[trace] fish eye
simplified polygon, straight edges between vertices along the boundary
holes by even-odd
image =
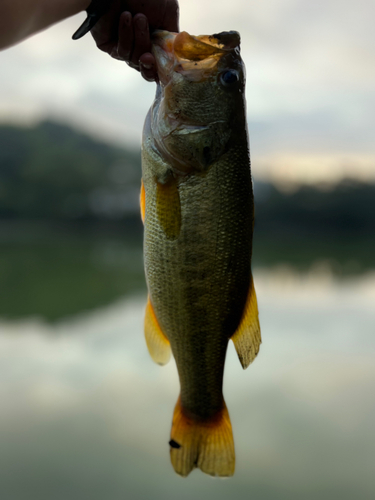
[[[220,74],[220,80],[223,86],[227,87],[231,86],[239,81],[239,75],[237,71],[235,70],[227,70]]]

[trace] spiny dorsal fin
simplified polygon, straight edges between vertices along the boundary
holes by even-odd
[[[239,359],[243,368],[246,369],[258,354],[261,342],[261,336],[258,313],[257,299],[253,282],[253,278],[251,278],[251,284],[248,295],[243,314],[240,324],[233,336],[231,337],[235,346]]]
[[[165,365],[169,361],[171,354],[171,349],[169,341],[162,331],[160,327],[151,303],[150,299],[148,298],[146,309],[144,325],[144,329],[147,347],[152,358],[155,362],[161,365]]]

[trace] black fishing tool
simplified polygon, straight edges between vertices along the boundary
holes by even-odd
[[[86,10],[87,14],[87,18],[74,34],[72,35],[73,40],[78,40],[90,31],[105,12],[109,9],[111,2],[110,0],[92,0],[90,4]]]

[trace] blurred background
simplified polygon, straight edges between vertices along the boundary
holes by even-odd
[[[186,480],[176,477],[169,462],[168,441],[173,408],[178,394],[178,378],[173,360],[164,368],[154,365],[146,351],[142,328],[146,292],[142,259],[142,227],[139,216],[140,146],[142,123],[153,98],[156,85],[144,82],[134,70],[98,51],[89,36],[75,43],[70,38],[85,17],[82,13],[0,54],[0,496],[7,500],[191,498],[225,499],[248,495],[255,500],[282,499],[373,499],[375,494],[375,341],[374,337],[375,313],[375,142],[375,40],[373,36],[374,3],[366,0],[342,3],[337,0],[278,0],[224,2],[181,0],[181,28],[198,35],[234,29],[241,32],[243,58],[247,67],[247,103],[256,206],[253,265],[264,342],[258,360],[244,373],[230,344],[223,389],[233,424],[237,458],[237,472],[232,480],[214,480],[196,471]]]

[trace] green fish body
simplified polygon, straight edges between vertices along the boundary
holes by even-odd
[[[193,37],[184,32],[179,34],[160,32],[153,44],[160,80],[155,101],[146,119],[142,147],[142,183],[141,205],[144,221],[144,257],[149,299],[146,311],[145,332],[148,348],[153,359],[161,364],[167,362],[172,350],[178,369],[181,391],[174,415],[170,442],[172,463],[177,473],[186,477],[195,466],[212,475],[229,476],[234,473],[235,458],[231,424],[222,394],[223,372],[228,341],[232,338],[243,366],[247,367],[257,354],[261,341],[256,298],[251,271],[252,240],[254,209],[247,130],[244,92],[245,80],[243,63],[239,55],[239,36],[235,31],[211,36]]]

